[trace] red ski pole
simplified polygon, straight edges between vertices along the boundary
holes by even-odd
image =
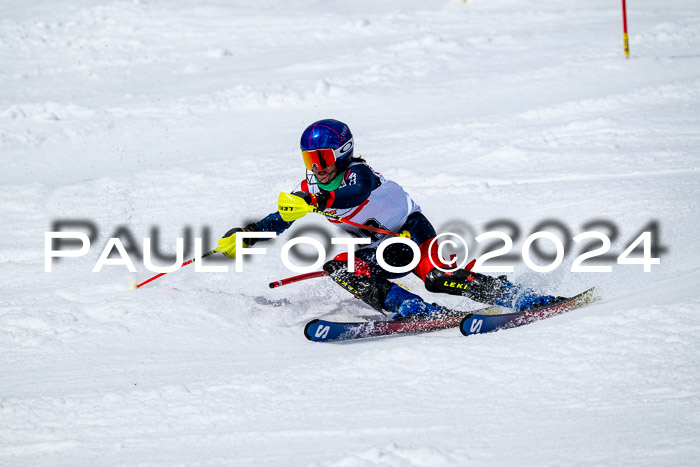
[[[368,230],[389,235],[400,237],[406,237],[408,234],[404,234],[362,224],[356,223],[347,219],[322,211],[313,208],[313,212],[320,214],[340,222],[348,224],[361,229]]]
[[[139,288],[148,283],[157,279],[168,273],[160,273],[135,286],[135,288]],[[219,251],[217,247],[215,250],[210,251],[206,253],[201,256],[202,259],[215,253]],[[194,258],[182,263],[181,267],[186,266],[196,261],[198,258]]]
[[[317,271],[315,272],[307,273],[283,279],[269,283],[269,288],[274,288],[305,280],[319,277],[323,277],[328,274],[324,271]]]
[[[624,49],[624,51],[627,59],[629,59],[629,49],[628,32],[627,27],[626,4],[626,0],[622,0],[622,4],[623,26]]]
[[[362,229],[399,237],[408,237],[407,233],[399,233],[371,226],[360,224],[327,212],[321,211],[310,205],[302,198],[293,194],[283,193],[279,194],[278,203],[278,210],[283,220],[288,222],[296,220],[311,212],[320,214],[339,222],[345,223],[356,227]]]

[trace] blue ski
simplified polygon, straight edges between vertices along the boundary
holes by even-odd
[[[472,312],[465,312],[453,311],[446,315],[422,317],[412,319],[394,320],[372,320],[361,322],[352,322],[348,323],[328,321],[317,319],[308,322],[304,330],[305,337],[312,341],[319,342],[343,340],[392,335],[397,334],[426,332],[458,327],[465,316],[470,316]],[[489,307],[477,311],[483,316],[502,311],[502,307]]]
[[[560,302],[554,305],[531,311],[520,312],[497,315],[472,314],[464,316],[460,324],[460,330],[464,336],[476,334],[480,334],[526,325],[536,321],[555,316],[585,305],[593,301],[593,288],[592,288],[580,294]]]

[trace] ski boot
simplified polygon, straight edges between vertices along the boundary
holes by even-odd
[[[396,312],[392,319],[407,319],[422,316],[428,316],[445,311],[445,308],[427,303],[419,296],[411,293],[399,286],[394,285],[385,296],[384,307],[387,311]]]
[[[538,295],[528,289],[525,293],[516,298],[514,302],[513,308],[522,312],[529,312],[556,305],[570,299],[566,297],[557,297],[548,295],[544,296]]]
[[[523,286],[518,284],[514,284],[507,280],[507,277],[504,275],[497,278],[501,283],[503,287],[503,294],[494,300],[494,304],[505,307],[512,308],[516,311],[521,312],[528,312],[554,305],[567,299],[563,297],[557,297],[549,295],[541,295],[528,288],[523,288]]]

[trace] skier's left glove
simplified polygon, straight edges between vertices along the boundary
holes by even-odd
[[[243,228],[234,228],[228,231],[222,238],[218,240],[218,246],[219,252],[232,259],[236,259],[236,233],[243,232],[250,232],[255,231],[255,224],[250,224]],[[257,241],[253,238],[248,238],[242,242],[242,247],[245,248],[252,245]]]
[[[308,204],[315,207],[317,210],[322,211],[326,209],[327,204],[330,197],[330,192],[322,190],[317,194],[313,194],[303,191],[299,191],[292,193],[292,194],[301,198]]]

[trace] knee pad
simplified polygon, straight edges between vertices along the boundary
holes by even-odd
[[[472,284],[474,280],[474,276],[465,270],[459,270],[451,272],[444,272],[434,267],[425,277],[425,285],[427,290],[438,293],[445,293],[453,295],[466,295],[465,292]]]
[[[483,303],[492,304],[500,298],[507,294],[511,286],[510,282],[505,281],[503,277],[496,278],[478,273],[471,272],[464,270],[458,270],[451,273],[447,273],[434,269],[427,274],[425,281],[426,289],[432,292],[443,293],[465,296],[473,300]]]

